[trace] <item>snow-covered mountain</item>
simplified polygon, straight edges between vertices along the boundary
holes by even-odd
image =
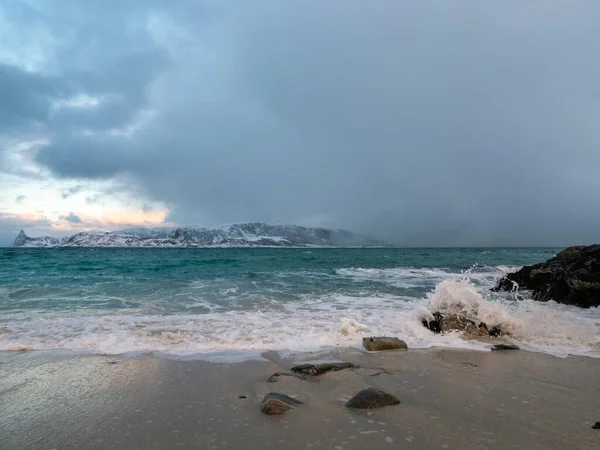
[[[45,236],[34,238],[28,237],[22,229],[14,241],[11,247],[55,247],[60,245],[60,240],[49,236]]]
[[[345,230],[320,228],[309,228],[293,225],[274,225],[257,222],[206,228],[202,227],[159,228],[134,228],[110,232],[82,232],[59,239],[47,236],[33,238],[26,235],[22,229],[11,247],[39,247],[43,248],[62,247],[164,247],[179,248],[202,247],[348,247],[381,246],[382,243],[369,238],[362,237]]]

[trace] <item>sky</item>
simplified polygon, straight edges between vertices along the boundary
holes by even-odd
[[[134,226],[215,225],[234,222],[255,221],[344,228],[402,246],[561,246],[600,242],[600,26],[600,4],[597,0],[463,1],[261,0],[127,0],[3,0],[0,4],[0,245],[9,245],[22,227],[30,235],[62,236],[84,230],[112,230]]]

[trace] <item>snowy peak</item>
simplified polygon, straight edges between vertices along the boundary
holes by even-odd
[[[57,239],[52,237],[46,236],[35,238],[28,237],[22,229],[11,246],[14,247],[40,247],[44,248],[51,247],[55,247],[59,245],[60,241]]]
[[[220,247],[351,247],[380,246],[384,244],[371,239],[359,236],[345,230],[321,228],[310,228],[293,225],[275,225],[258,222],[231,224],[218,227],[140,228],[133,228],[112,232],[82,232],[60,239],[47,236],[35,238],[29,237],[21,230],[11,247],[132,247],[179,248]]]
[[[15,247],[24,246],[26,243],[28,238],[25,233],[23,229],[21,229],[21,230],[14,241],[12,246]]]

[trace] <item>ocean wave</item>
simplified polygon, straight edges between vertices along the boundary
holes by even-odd
[[[355,282],[371,282],[382,283],[400,288],[416,288],[437,283],[446,279],[460,279],[466,277],[479,284],[488,287],[493,286],[502,276],[511,271],[518,269],[520,267],[503,265],[497,266],[489,266],[475,265],[465,270],[459,271],[454,271],[448,268],[414,268],[408,267],[386,268],[343,268],[335,270],[335,273],[340,276],[346,277]]]
[[[315,351],[342,346],[360,348],[362,337],[373,335],[394,335],[406,340],[411,348],[445,347],[484,350],[490,346],[486,343],[463,339],[458,331],[442,335],[432,333],[420,324],[424,312],[438,310],[463,313],[476,320],[499,324],[511,333],[510,339],[526,349],[564,356],[571,354],[600,357],[600,310],[596,308],[585,310],[549,302],[515,301],[509,297],[484,295],[464,273],[461,279],[443,279],[424,299],[388,294],[351,295],[335,294],[322,295],[306,294],[291,302],[267,301],[250,310],[240,311],[213,310],[205,314],[137,315],[127,313],[99,316],[60,317],[10,320],[0,325],[0,350],[32,349],[37,350],[62,349],[97,353],[120,354],[135,352],[154,352],[178,355],[205,355],[226,351],[261,351],[270,350]],[[206,303],[200,302],[196,305],[206,307]]]

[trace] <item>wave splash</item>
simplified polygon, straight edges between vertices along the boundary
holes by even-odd
[[[439,283],[429,298],[428,303],[420,309],[420,318],[431,318],[433,312],[439,311],[444,314],[453,314],[471,320],[476,323],[484,322],[490,326],[497,326],[509,334],[510,339],[527,349],[549,353],[556,356],[581,355],[600,357],[600,312],[597,307],[586,310],[572,306],[562,305],[553,302],[542,303],[529,300],[515,300],[505,296],[498,296],[494,299],[488,294],[486,298],[478,291],[471,280],[467,277],[457,280],[445,280]]]
[[[464,339],[458,331],[437,336],[422,326],[421,320],[435,311],[458,314],[475,321],[499,326],[510,333],[510,339],[525,349],[549,353],[557,356],[578,355],[600,357],[600,311],[597,307],[585,310],[552,302],[517,301],[508,294],[489,294],[489,286],[511,267],[500,266],[490,268],[475,267],[463,273],[453,273],[445,269],[417,269],[407,268],[385,269],[338,269],[337,276],[388,284],[430,283],[434,287],[429,294],[420,298],[373,291],[365,295],[337,293],[324,295],[302,294],[299,300],[287,302],[270,301],[253,310],[239,311],[216,310],[205,314],[185,314],[153,315],[117,313],[98,316],[54,317],[12,320],[0,325],[0,350],[41,350],[62,349],[95,353],[122,354],[136,352],[153,352],[180,355],[205,355],[220,351],[256,351],[275,350],[312,351],[341,346],[360,348],[363,337],[374,335],[393,335],[404,339],[411,348],[445,347],[483,350],[489,347],[487,343]]]

